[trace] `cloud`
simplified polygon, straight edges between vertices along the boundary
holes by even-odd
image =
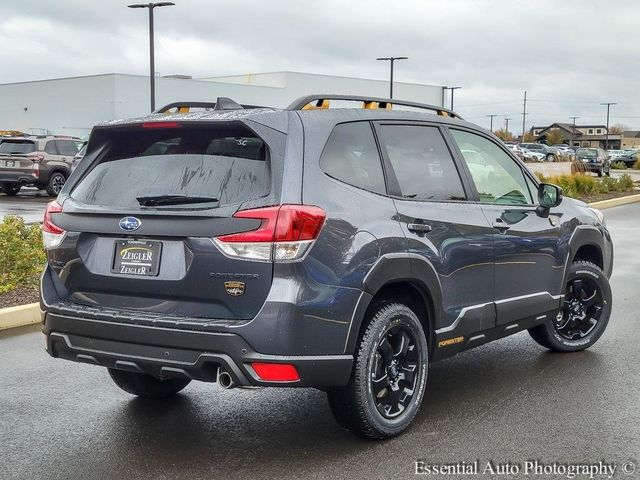
[[[583,122],[603,122],[605,113],[599,102],[612,101],[620,103],[612,111],[612,122],[640,126],[640,110],[637,100],[635,49],[640,6],[636,0],[618,0],[614,5],[576,0],[526,2],[519,0],[398,0],[394,2],[375,0],[298,0],[221,2],[209,0],[175,0],[176,6],[156,10],[156,70],[163,74],[181,73],[197,76],[212,76],[286,69],[362,77],[387,78],[387,65],[375,61],[376,56],[405,55],[411,58],[397,65],[396,80],[462,86],[456,93],[456,110],[471,120],[488,126],[487,113],[520,118],[524,89],[530,98],[528,124],[567,120],[570,115],[580,115]],[[147,11],[126,9],[127,2],[116,0],[89,2],[81,0],[58,0],[54,2],[0,0],[3,14],[0,20],[0,44],[2,48],[1,82],[112,72],[147,74],[148,66]]]

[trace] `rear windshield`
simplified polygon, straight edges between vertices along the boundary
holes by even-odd
[[[141,207],[140,198],[166,196],[207,197],[211,201],[194,205],[180,205],[180,208],[210,208],[242,202],[260,197],[267,194],[267,146],[261,139],[241,124],[220,124],[213,126],[186,126],[174,128],[157,128],[149,129],[138,127],[130,129],[105,132],[106,151],[70,194],[72,198],[86,204],[136,209]]]
[[[596,150],[588,149],[578,149],[576,153],[577,156],[584,158],[596,158],[597,156],[597,152]]]
[[[0,154],[26,154],[31,153],[36,151],[36,146],[34,142],[26,140],[4,140],[0,145]]]

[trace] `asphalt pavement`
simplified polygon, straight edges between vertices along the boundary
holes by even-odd
[[[425,401],[411,428],[404,435],[384,442],[365,441],[343,431],[333,419],[323,393],[315,390],[224,390],[213,384],[193,383],[173,400],[152,402],[134,398],[116,388],[103,368],[49,358],[43,350],[43,339],[36,326],[0,332],[0,479],[15,479],[277,479],[380,479],[413,478],[416,459],[432,464],[480,461],[480,470],[487,463],[521,465],[532,459],[546,465],[603,462],[617,464],[616,478],[640,478],[638,473],[629,476],[621,471],[623,463],[640,461],[640,338],[637,276],[640,266],[637,238],[640,204],[632,204],[605,211],[615,244],[616,256],[613,279],[614,307],[609,327],[597,344],[587,352],[553,355],[532,341],[526,332],[472,350],[431,366]],[[430,476],[439,478],[568,478],[562,475],[502,476],[488,474],[473,476]]]
[[[27,187],[23,187],[16,196],[8,196],[4,194],[0,194],[0,222],[5,215],[18,215],[23,217],[27,223],[37,223],[42,222],[46,204],[54,198],[49,197],[45,191],[41,191],[36,188]]]

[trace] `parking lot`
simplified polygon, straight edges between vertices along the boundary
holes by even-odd
[[[640,204],[606,210],[606,218],[617,248],[613,279],[614,311],[608,330],[593,349],[578,354],[552,354],[535,344],[525,332],[470,351],[431,366],[426,398],[413,426],[401,437],[380,443],[361,440],[340,429],[332,417],[322,392],[313,390],[223,390],[216,385],[193,383],[173,400],[161,402],[144,401],[125,394],[112,384],[105,369],[48,358],[43,349],[42,335],[36,326],[0,332],[0,409],[0,437],[3,443],[1,478],[53,478],[70,479],[101,478],[287,478],[411,478],[416,460],[421,459],[431,463],[487,461],[520,463],[532,459],[547,463],[612,462],[637,462],[640,449],[640,360],[636,276],[640,263],[635,244]],[[635,478],[618,471],[614,478]]]
[[[52,200],[45,192],[34,188],[23,187],[17,196],[12,197],[0,194],[0,220],[7,215],[19,215],[23,217],[27,223],[34,223],[41,222],[45,209],[46,203]]]

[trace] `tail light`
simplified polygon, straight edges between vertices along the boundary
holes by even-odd
[[[56,213],[60,213],[63,211],[62,206],[55,201],[53,201],[48,203],[45,212],[42,227],[43,237],[43,241],[45,249],[50,249],[55,248],[60,245],[66,233],[66,231],[56,225],[52,220],[52,214]]]
[[[223,253],[231,257],[261,261],[290,262],[302,259],[317,238],[325,221],[326,215],[322,209],[316,206],[300,205],[281,205],[276,206],[240,211],[235,214],[233,218],[260,219],[262,224],[256,229],[251,231],[215,237],[213,241]]]
[[[27,158],[31,160],[35,163],[36,163],[40,162],[44,160],[44,155],[36,153],[32,153],[27,155]]]
[[[32,166],[33,173],[32,174],[35,178],[39,178],[40,174],[40,166],[39,162],[34,162]]]

